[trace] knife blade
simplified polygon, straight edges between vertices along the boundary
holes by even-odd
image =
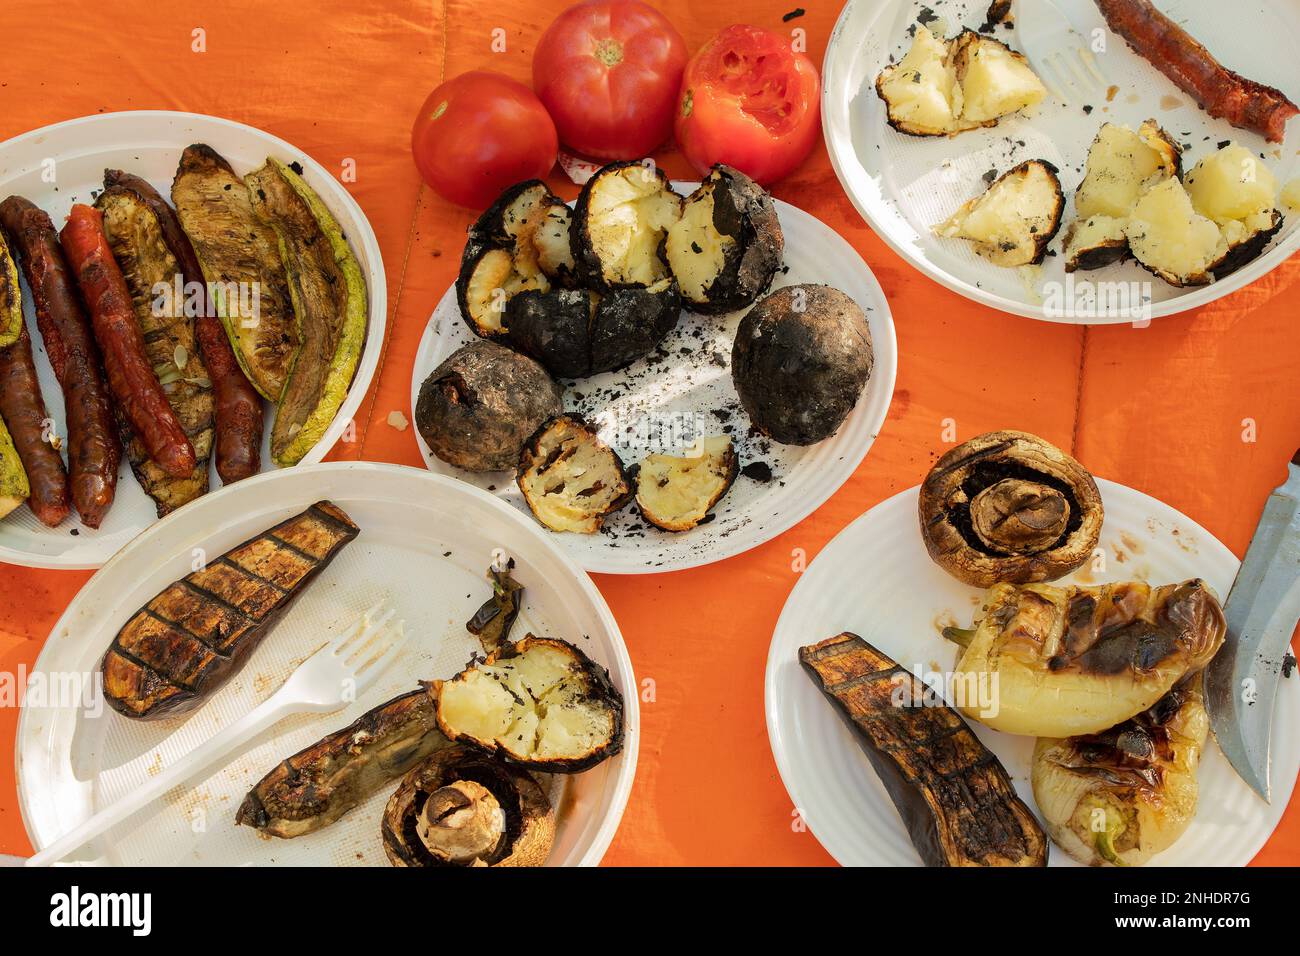
[[[1265,801],[1270,801],[1269,752],[1274,703],[1285,655],[1300,616],[1300,450],[1288,466],[1288,479],[1270,495],[1224,608],[1228,633],[1224,644],[1205,672],[1206,704],[1216,741],[1235,770]]]

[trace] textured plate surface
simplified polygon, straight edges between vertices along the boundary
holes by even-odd
[[[18,193],[45,210],[59,229],[73,203],[92,203],[103,187],[103,170],[116,167],[143,177],[170,201],[171,184],[183,149],[193,143],[205,142],[226,158],[240,176],[262,165],[268,156],[302,164],[304,179],[319,195],[340,224],[360,264],[369,289],[367,339],[349,394],[325,435],[304,457],[302,464],[319,462],[351,424],[378,366],[386,322],[386,283],[382,259],[374,232],[358,204],[333,176],[301,150],[270,134],[233,121],[197,114],[163,110],[97,114],[42,128],[0,144],[0,199]],[[0,560],[34,567],[94,568],[157,520],[155,505],[139,486],[124,459],[114,504],[100,529],[91,530],[71,516],[57,529],[46,529],[25,506],[0,521]],[[43,396],[50,414],[64,435],[65,422],[62,395],[45,354],[24,280],[25,309]],[[273,470],[268,441],[274,412],[267,403],[262,457],[264,470]],[[214,467],[210,473],[213,489],[221,484]]]
[[[77,858],[115,864],[200,864],[387,865],[380,841],[380,815],[396,784],[391,784],[329,828],[292,840],[269,840],[233,821],[243,795],[277,762],[423,680],[451,677],[479,647],[463,624],[491,592],[484,573],[499,548],[517,560],[516,578],[528,588],[514,637],[529,632],[567,638],[608,669],[625,699],[627,736],[622,754],[581,775],[549,779],[561,819],[549,865],[596,864],[614,835],[634,776],[639,735],[636,684],[617,624],[587,575],[527,519],[481,491],[422,470],[367,462],[304,466],[257,476],[178,511],[132,542],[93,577],[57,623],[36,664],[33,679],[93,673],[117,629],[155,593],[190,570],[193,548],[214,556],[325,497],[337,503],[362,530],[288,612],[237,675],[191,715],[151,722],[133,722],[105,708],[98,716],[76,707],[52,707],[30,702],[23,708],[17,741],[20,804],[30,838],[39,849],[209,737],[275,691],[296,665],[367,608],[387,596],[406,623],[407,649],[366,694],[333,715],[297,715],[274,727],[205,780],[172,791],[159,802],[113,830]]]
[[[897,347],[889,306],[873,274],[853,248],[827,226],[805,212],[778,200],[776,205],[785,239],[786,273],[778,272],[772,287],[811,282],[833,285],[851,296],[868,316],[875,357],[875,369],[856,407],[833,437],[810,447],[785,446],[749,432],[749,420],[738,401],[730,373],[731,345],[743,311],[709,318],[687,312],[655,352],[624,369],[569,383],[564,404],[600,425],[601,435],[631,467],[649,453],[684,450],[699,435],[731,433],[742,466],[761,461],[771,467],[772,480],[763,482],[741,475],[716,508],[711,521],[684,533],[665,532],[647,524],[632,504],[609,519],[597,535],[560,534],[556,538],[589,572],[640,573],[676,570],[703,565],[746,551],[787,530],[822,504],[856,470],[884,422],[896,379]],[[411,389],[412,411],[422,383],[444,359],[474,338],[459,314],[453,287],[445,294],[432,316],[417,351]],[[433,455],[416,432],[427,467],[495,492],[531,517],[511,473],[471,473],[449,466]],[[685,195],[698,183],[674,183],[675,190]]]
[[[894,806],[853,735],[798,663],[798,648],[848,630],[861,636],[915,673],[949,673],[957,661],[956,647],[942,638],[939,629],[948,624],[969,625],[984,593],[955,580],[929,559],[918,529],[916,487],[873,507],[833,539],[806,570],[787,601],[775,631],[767,664],[765,698],[769,737],[783,782],[808,826],[829,853],[844,865],[910,866],[920,863]],[[1199,771],[1200,797],[1196,818],[1179,841],[1153,859],[1152,865],[1203,866],[1246,865],[1267,840],[1285,811],[1300,765],[1300,699],[1295,680],[1283,680],[1277,697],[1272,744],[1272,804],[1265,804],[1234,772],[1210,736]],[[1082,585],[1134,579],[1163,584],[1200,576],[1225,598],[1240,564],[1231,552],[1201,527],[1159,501],[1121,485],[1098,479],[1106,514],[1100,543],[1105,555],[1105,571],[1081,570],[1061,580]],[[1035,809],[1029,775],[1034,738],[1000,733],[971,722],[978,736],[1002,761],[1027,805]],[[1049,860],[1052,865],[1078,865],[1054,844]]]
[[[1262,155],[1282,185],[1300,173],[1300,120],[1291,121],[1283,144],[1269,144],[1260,136],[1211,117],[1105,26],[1093,0],[1056,0],[1074,28],[1091,42],[1097,29],[1107,48],[1095,57],[1108,82],[1118,89],[1108,103],[1105,90],[1088,96],[1069,93],[1069,105],[1050,98],[1026,115],[1007,116],[995,127],[967,132],[953,138],[907,136],[889,128],[873,82],[883,67],[905,54],[912,40],[907,32],[926,8],[941,19],[930,30],[952,37],[962,28],[979,29],[989,5],[983,0],[849,0],[835,27],[824,59],[823,128],[831,160],[849,197],[876,233],[926,275],[969,298],[1011,313],[1070,323],[1128,322],[1130,315],[1093,316],[1078,308],[1069,316],[1053,308],[1052,288],[1068,302],[1084,281],[1125,283],[1116,293],[1127,293],[1132,282],[1151,292],[1151,317],[1175,314],[1211,302],[1263,276],[1300,247],[1300,214],[1282,209],[1288,222],[1263,256],[1221,281],[1195,289],[1175,289],[1131,261],[1090,272],[1075,272],[1068,286],[1059,254],[1026,274],[994,265],[976,255],[966,241],[934,237],[930,230],[964,201],[984,191],[983,175],[991,169],[1003,172],[1025,159],[1042,158],[1056,164],[1068,199],[1060,232],[1049,248],[1059,253],[1067,226],[1074,220],[1073,193],[1083,176],[1088,147],[1104,121],[1136,126],[1152,116],[1184,147],[1185,169],[1229,138]],[[1224,64],[1257,81],[1278,87],[1300,103],[1300,80],[1294,65],[1293,39],[1300,31],[1300,1],[1240,0],[1227,17],[1218,0],[1159,0],[1157,6],[1207,47]],[[1017,32],[1000,27],[992,35],[1023,52]]]

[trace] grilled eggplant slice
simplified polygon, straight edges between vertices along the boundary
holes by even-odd
[[[435,455],[447,463],[472,471],[495,471],[514,470],[524,445],[542,424],[561,412],[563,391],[537,362],[492,341],[476,341],[457,350],[422,383],[415,409],[416,428]]]
[[[3,518],[18,507],[30,497],[30,483],[24,467],[19,457],[12,438],[3,420],[0,418],[0,518]]]
[[[771,196],[747,175],[720,163],[686,200],[681,218],[668,230],[665,253],[686,304],[694,311],[707,314],[722,314],[750,306],[766,291],[782,262],[783,236]]]
[[[241,668],[281,615],[360,530],[344,512],[330,501],[322,501],[240,545],[164,589],[126,622],[114,639],[101,664],[105,699],[113,709],[130,718],[149,719],[180,714],[195,708]]]
[[[189,476],[173,479],[154,462],[123,411],[117,408],[118,428],[129,464],[143,490],[155,501],[159,517],[208,492],[210,460],[214,438],[215,408],[211,379],[196,343],[194,320],[184,307],[185,296],[173,296],[171,312],[158,307],[157,288],[174,286],[182,268],[171,251],[156,213],[133,189],[111,182],[112,172],[94,206],[102,212],[104,230],[114,256],[123,273],[131,297],[134,314],[145,344],[146,352],[171,407],[194,450],[196,465]]]
[[[893,801],[923,862],[929,866],[1045,866],[1050,845],[1029,808],[1019,799],[1005,769],[952,708],[932,699],[932,692],[920,679],[859,637],[847,632],[799,650],[802,666],[848,724]]]
[[[780,288],[757,303],[740,322],[732,350],[732,377],[740,399],[755,428],[779,442],[794,445],[811,445],[833,435],[856,405],[875,365],[871,336],[866,316],[851,298],[839,290],[820,285],[799,285]]]
[[[4,232],[0,229],[0,349],[17,342],[23,327],[23,315],[20,284],[16,262],[9,248]]]
[[[382,834],[385,852],[394,867],[470,866],[540,866],[546,861],[555,837],[555,814],[544,791],[532,774],[496,760],[467,747],[455,746],[433,755],[409,773],[387,804],[383,817]]]
[[[731,487],[738,472],[738,459],[728,434],[703,438],[695,449],[698,453],[679,457],[662,454],[651,454],[642,460],[636,476],[636,501],[642,514],[648,522],[666,531],[685,531],[700,525]]]
[[[495,338],[506,335],[505,310],[510,299],[524,290],[548,291],[552,284],[542,264],[554,271],[557,281],[568,281],[573,276],[574,266],[558,233],[568,229],[567,206],[539,180],[529,180],[509,188],[479,218],[470,229],[456,284],[457,298],[462,316],[473,332],[482,337]]]
[[[301,341],[278,239],[274,230],[255,214],[249,191],[225,159],[205,144],[195,144],[184,150],[172,188],[172,199],[184,231],[190,238],[215,304],[240,365],[250,382],[269,402],[278,403]]]
[[[989,710],[957,704],[963,712],[993,728],[1009,733],[1056,738],[1099,733],[1148,709],[1186,676],[1206,666],[1224,641],[1226,627],[1223,612],[1215,595],[1203,581],[1197,579],[1155,587],[1137,581],[1095,587],[997,584],[986,593],[981,620],[973,631],[946,627],[944,635],[966,647],[956,669],[959,678],[998,687],[998,707]]]
[[[537,360],[557,377],[579,378],[621,368],[651,352],[676,325],[680,316],[681,301],[675,281],[666,278],[647,288],[614,289],[603,295],[579,289],[553,289],[549,292],[525,291],[513,297],[506,308],[509,346]]]
[[[918,509],[922,535],[931,559],[963,583],[985,588],[997,583],[1026,583],[1057,579],[1089,560],[1100,536],[1105,511],[1094,480],[1078,461],[1040,437],[1013,429],[982,434],[950,450],[934,465],[921,486]]]
[[[432,754],[451,745],[437,727],[434,701],[423,687],[383,703],[344,727],[279,763],[248,792],[237,813],[235,823],[257,829],[265,835],[286,839],[301,836],[332,824],[391,781],[396,780]]]
[[[888,124],[902,133],[918,136],[952,135],[983,126],[993,126],[1004,116],[1030,107],[1045,99],[1046,89],[1022,56],[997,40],[967,29],[949,43],[936,37],[923,25],[917,26],[911,49],[898,64],[888,66],[878,75],[874,89],[886,105]]]
[[[433,683],[431,691],[437,698],[437,721],[444,735],[452,741],[471,745],[521,767],[544,772],[575,773],[588,769],[621,752],[624,732],[623,700],[604,669],[567,641],[530,635],[517,642],[506,646],[447,681]]]
[[[596,533],[607,516],[621,509],[632,498],[632,490],[622,462],[616,452],[600,440],[595,430],[580,418],[570,415],[560,415],[550,420],[526,443],[520,457],[516,479],[526,502],[539,522],[551,530],[590,534]]]
[[[302,345],[292,363],[272,427],[270,448],[275,463],[283,468],[297,464],[324,435],[346,397],[360,359],[367,328],[367,289],[362,270],[334,216],[296,170],[271,157],[264,166],[245,177],[255,214],[278,235]]]
[[[671,189],[668,179],[661,169],[646,163],[630,161],[610,164],[599,170],[584,186],[575,205],[571,239],[573,255],[584,285],[604,292],[615,289],[653,286],[672,275],[664,250],[667,233],[682,214],[682,198]]]
[[[1176,842],[1193,819],[1198,799],[1197,769],[1208,734],[1208,717],[1203,701],[1200,673],[1182,681],[1149,709],[1115,727],[1095,735],[1060,739],[1039,739],[1035,746],[1031,775],[1035,799],[1054,841],[1076,860],[1089,865],[1141,865]]]
[[[965,203],[948,219],[934,227],[934,232],[942,237],[966,239],[972,242],[977,253],[997,265],[1008,267],[1040,264],[1046,254],[1047,247],[1058,231],[1064,206],[1064,198],[1055,166],[1044,160],[1029,160],[1018,165],[996,179],[983,194]]]

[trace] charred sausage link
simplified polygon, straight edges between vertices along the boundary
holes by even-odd
[[[178,478],[190,475],[196,464],[196,455],[147,359],[143,338],[135,319],[131,298],[123,277],[111,253],[98,210],[82,204],[74,205],[61,235],[62,244],[92,318],[92,327],[102,353],[110,389],[152,458],[167,475]]]
[[[1284,139],[1286,121],[1300,111],[1280,90],[1251,80],[1221,65],[1205,47],[1157,9],[1149,0],[1095,0],[1111,29],[1185,92],[1192,96],[1212,116],[1225,119],[1235,126],[1257,132],[1273,143]]]
[[[24,326],[17,342],[0,349],[0,413],[9,431],[29,481],[30,489],[29,505],[39,521],[50,527],[58,526],[70,512],[68,481],[61,456],[47,439],[50,427],[33,360],[30,336]]]
[[[63,392],[68,438],[68,470],[72,501],[86,526],[98,529],[114,499],[121,453],[110,398],[100,370],[99,354],[59,244],[58,235],[48,215],[25,198],[12,195],[0,205],[0,223],[11,238],[32,296],[34,310],[47,354]]]
[[[204,276],[190,240],[183,230],[175,212],[150,184],[136,176],[117,170],[105,172],[105,186],[119,185],[132,190],[156,215],[165,243],[179,265],[185,289],[201,289],[199,307],[194,326],[196,340],[213,387],[215,401],[216,435],[215,449],[216,469],[223,482],[228,484],[259,472],[263,425],[261,398],[242,371],[220,321],[211,308]]]

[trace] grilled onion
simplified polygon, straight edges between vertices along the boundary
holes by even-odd
[[[1198,795],[1197,769],[1208,729],[1199,673],[1178,685],[1147,710],[1117,726],[1095,735],[1060,739],[1042,738],[1036,744],[1032,765],[1032,782],[1035,799],[1054,841],[1074,858],[1088,865],[1140,865],[1178,840],[1194,816]]]
[[[1203,581],[1196,579],[1154,588],[1138,581],[1093,587],[998,584],[985,595],[982,619],[973,631],[945,628],[945,636],[966,646],[956,671],[963,686],[987,687],[993,701],[957,701],[960,710],[999,731],[1045,737],[1062,737],[1099,733],[1149,709],[1184,677],[1205,667],[1223,643],[1226,627],[1219,601]]]

